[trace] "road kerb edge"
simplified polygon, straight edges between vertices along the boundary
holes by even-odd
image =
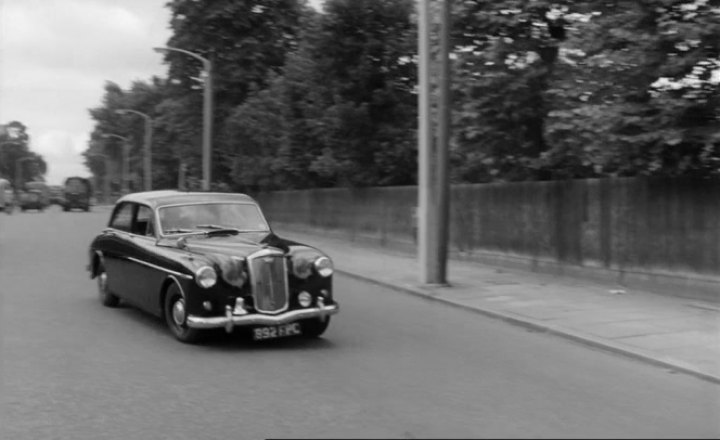
[[[600,349],[616,353],[660,367],[667,368],[688,374],[720,385],[720,377],[699,370],[672,359],[666,359],[640,349],[633,348],[607,340],[556,326],[541,323],[530,318],[521,317],[511,314],[456,302],[438,295],[434,295],[428,291],[372,278],[364,275],[337,268],[336,272],[349,277],[404,293],[420,297],[428,300],[435,301],[504,321],[536,331],[555,335]]]

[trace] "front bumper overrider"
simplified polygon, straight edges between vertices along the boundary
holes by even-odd
[[[253,313],[235,314],[230,306],[226,307],[224,316],[204,317],[191,315],[187,317],[186,323],[188,327],[198,329],[211,329],[224,327],[229,334],[235,326],[255,326],[276,325],[289,323],[304,319],[319,318],[325,318],[339,312],[339,305],[336,303],[331,305],[319,304],[318,306],[285,312],[277,315],[269,315],[257,313]]]

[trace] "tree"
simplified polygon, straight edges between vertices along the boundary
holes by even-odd
[[[620,2],[616,7],[593,11],[594,19],[582,24],[582,39],[577,39],[577,47],[582,56],[569,72],[573,76],[568,78],[581,85],[575,93],[568,92],[574,88],[567,80],[553,91],[559,108],[552,114],[548,137],[557,148],[548,157],[549,163],[572,155],[580,166],[594,170],[597,175],[703,175],[717,172],[718,158],[718,131],[715,127],[718,107],[718,81],[712,82],[712,69],[720,66],[718,59],[720,39],[720,12],[704,1],[648,1],[641,2]]]
[[[416,80],[416,67],[412,60],[416,50],[416,40],[412,14],[414,2],[407,0],[328,0],[324,6],[325,13],[318,18],[317,32],[303,34],[306,39],[306,51],[299,54],[312,61],[303,61],[301,56],[294,60],[311,66],[312,72],[308,78],[312,88],[302,91],[296,78],[294,90],[301,92],[294,98],[295,117],[299,114],[307,120],[291,134],[291,141],[299,145],[312,146],[316,153],[309,170],[328,182],[343,186],[403,185],[413,183],[416,170],[415,130],[417,115],[417,97],[413,90]]]
[[[47,165],[42,155],[30,150],[29,147],[30,137],[26,126],[22,123],[18,121],[12,121],[7,124],[1,125],[0,136],[0,177],[5,177],[10,179],[16,188],[20,188],[26,182],[32,180],[43,180],[47,170]],[[22,181],[18,180],[22,177]]]
[[[229,149],[233,154],[233,173],[235,184],[266,189],[356,185],[360,186],[410,184],[414,179],[416,164],[415,142],[416,97],[413,91],[415,72],[411,55],[415,46],[411,13],[412,1],[365,0],[359,1],[334,0],[325,3],[324,14],[308,13],[302,18],[298,49],[289,54],[281,72],[270,81],[268,88],[252,91],[246,101],[234,110],[226,122],[228,139],[235,139],[235,145]]]
[[[539,1],[531,2],[477,0],[460,3],[453,11],[454,20],[453,35],[456,56],[453,89],[455,108],[453,116],[454,138],[452,155],[453,177],[457,181],[523,180],[543,177],[542,171],[538,169],[538,160],[548,149],[544,133],[547,114],[550,110],[546,96],[558,63],[560,46],[567,36],[566,22],[560,12],[560,2]]]
[[[460,18],[456,32],[459,56],[456,92],[459,99],[456,115],[455,177],[469,182],[499,179],[557,178],[649,174],[663,175],[704,174],[717,169],[717,130],[712,128],[717,117],[717,81],[712,81],[713,69],[717,68],[720,12],[705,0],[646,0],[638,2],[497,2],[475,1],[463,2],[455,15]]]
[[[309,9],[304,0],[200,0],[175,0],[167,3],[172,13],[171,26],[173,33],[167,45],[193,52],[211,61],[213,66],[214,156],[224,159],[232,148],[232,141],[226,143],[227,136],[223,124],[234,108],[244,102],[250,90],[263,89],[272,73],[279,71],[285,61],[286,53],[297,45],[296,37],[300,16]],[[168,51],[165,56],[170,65],[169,72],[169,81],[178,83],[178,92],[184,94],[194,93],[202,68],[199,61],[182,53]],[[214,160],[212,174],[215,180],[228,180],[230,171],[224,160]]]

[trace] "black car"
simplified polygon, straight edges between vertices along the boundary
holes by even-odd
[[[332,289],[333,264],[328,256],[316,248],[281,238],[273,233],[257,203],[248,195],[224,193],[198,193],[174,191],[152,191],[126,195],[117,201],[107,226],[90,244],[88,269],[92,278],[96,278],[101,302],[108,307],[117,306],[121,300],[164,319],[174,336],[182,342],[196,342],[204,335],[206,329],[223,328],[229,333],[236,327],[249,329],[254,340],[293,336],[318,337],[327,329],[331,316],[339,311]]]

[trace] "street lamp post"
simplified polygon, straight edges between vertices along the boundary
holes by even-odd
[[[210,188],[211,174],[211,152],[213,111],[212,104],[212,64],[210,60],[196,53],[182,49],[171,47],[155,47],[155,51],[161,53],[169,51],[174,51],[186,54],[199,60],[203,63],[204,71],[203,79],[204,93],[203,116],[203,141],[202,152],[203,170],[202,189],[207,192]]]
[[[144,142],[143,170],[144,174],[143,178],[144,184],[144,189],[149,192],[152,188],[151,154],[152,124],[152,120],[150,116],[144,113],[130,109],[119,109],[114,112],[121,115],[129,113],[139,115],[145,119]]]
[[[102,134],[101,136],[104,138],[115,138],[119,139],[123,141],[123,155],[122,178],[122,187],[121,191],[123,195],[128,194],[129,192],[129,139],[125,137],[115,134]]]
[[[22,157],[16,160],[16,170],[15,177],[17,181],[15,184],[16,189],[20,189],[22,185],[22,163],[26,161],[32,161],[36,158],[32,157]]]
[[[103,157],[105,162],[105,171],[103,179],[103,186],[104,200],[106,204],[110,204],[110,187],[109,183],[110,163],[111,159],[108,155],[101,153],[93,153],[88,155],[88,157]]]

